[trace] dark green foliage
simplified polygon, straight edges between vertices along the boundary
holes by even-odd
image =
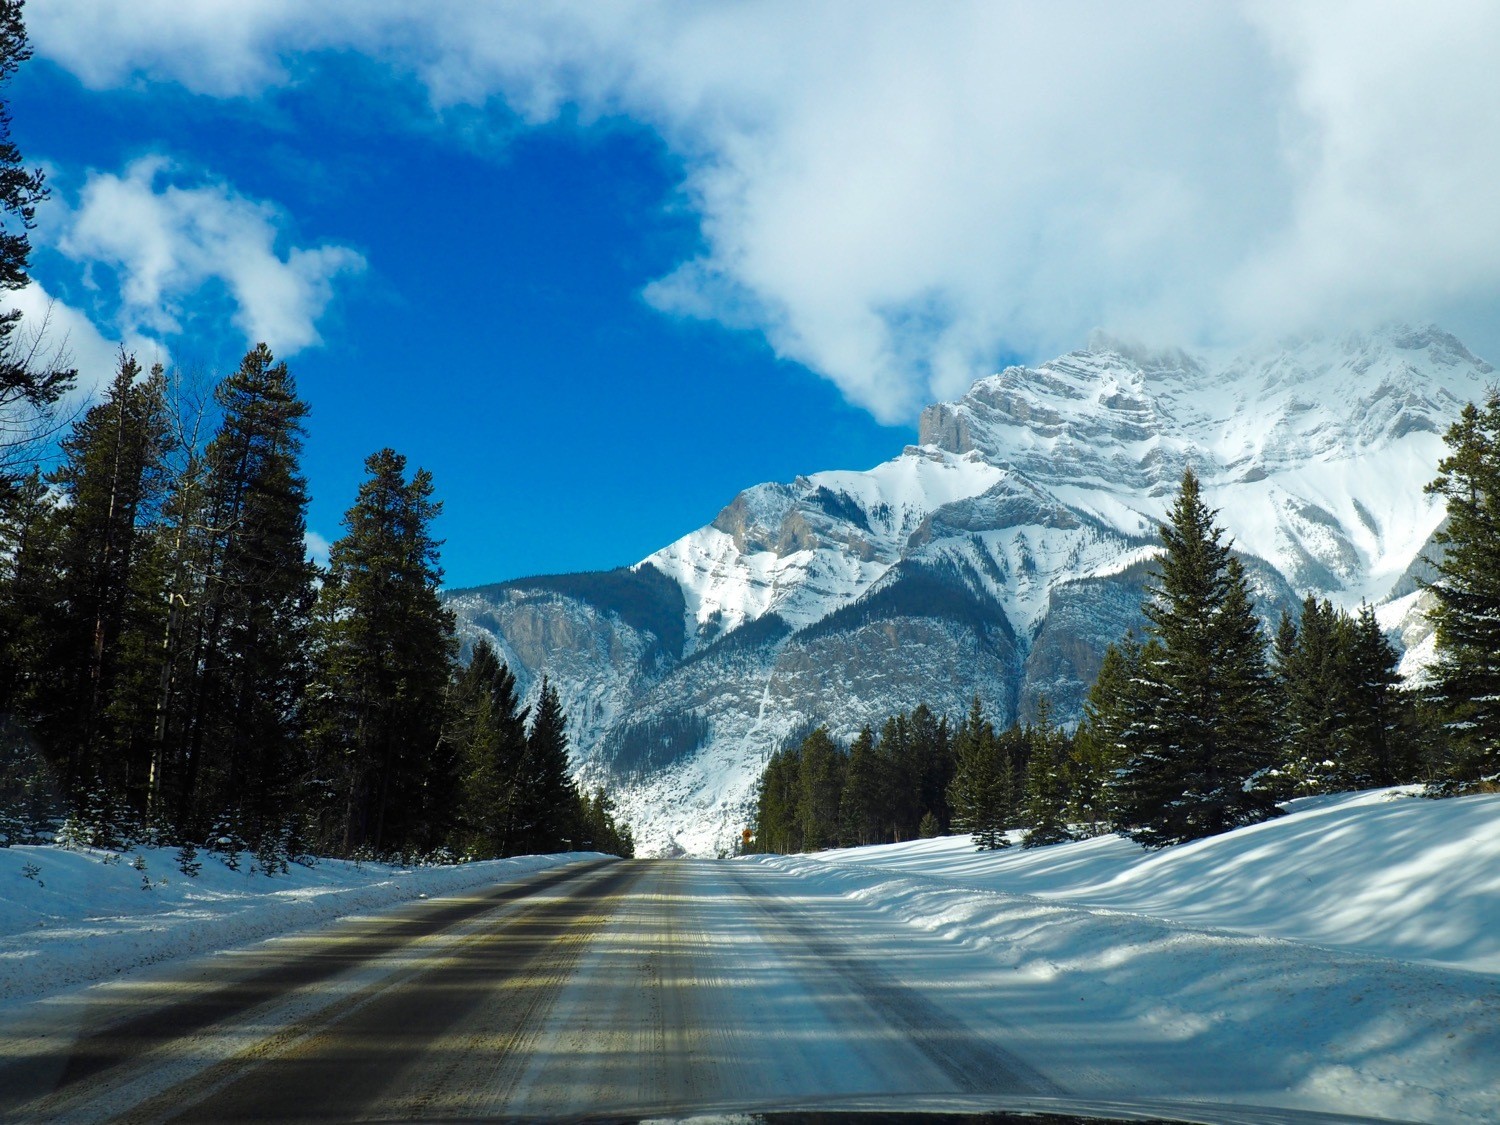
[[[811,851],[838,846],[840,834],[840,802],[846,774],[846,758],[843,749],[835,743],[824,728],[818,727],[802,742],[799,755],[799,778],[796,816],[800,840],[799,850]]]
[[[20,309],[0,309],[0,454],[33,437],[50,407],[70,388],[77,374],[41,360],[40,341],[36,336],[44,326],[32,325],[32,339],[22,330]],[[29,284],[30,230],[34,227],[36,207],[49,195],[41,169],[26,169],[23,158],[11,137],[11,119],[8,104],[0,100],[0,291],[13,292]],[[0,0],[0,87],[8,82],[33,53],[24,28],[22,0]]]
[[[1075,732],[1067,770],[1070,793],[1070,814],[1078,831],[1091,836],[1112,830],[1116,822],[1116,786],[1128,755],[1127,736],[1133,712],[1132,694],[1137,688],[1142,648],[1129,632],[1119,644],[1107,648],[1097,677],[1085,700],[1083,720]]]
[[[802,850],[802,843],[798,814],[801,782],[800,747],[781,749],[772,754],[763,771],[758,785],[753,830],[753,850],[758,853],[789,854]]]
[[[579,835],[574,850],[601,852],[631,859],[635,853],[635,844],[630,828],[616,819],[614,803],[602,786],[580,800]]]
[[[648,562],[637,566],[606,571],[522,578],[491,586],[455,591],[451,595],[470,593],[494,596],[505,594],[555,594],[583,601],[606,613],[612,613],[636,630],[653,633],[660,641],[663,649],[675,659],[681,658],[686,636],[685,604],[679,585]]]
[[[485,639],[474,645],[469,664],[457,672],[451,689],[447,731],[443,739],[456,755],[462,783],[457,815],[451,831],[451,843],[457,854],[486,859],[510,854],[513,846],[512,790],[526,752],[526,724],[530,709],[521,707],[514,677]]]
[[[1130,692],[1131,717],[1125,740],[1129,755],[1119,786],[1120,817],[1129,835],[1148,846],[1163,846],[1211,835],[1276,815],[1278,810],[1262,780],[1272,761],[1270,743],[1271,695],[1262,637],[1242,569],[1202,500],[1196,477],[1188,470],[1162,536],[1166,549],[1159,563],[1159,579],[1145,611],[1156,643],[1142,652],[1138,689]]]
[[[1455,787],[1500,781],[1500,395],[1492,393],[1482,408],[1469,403],[1445,436],[1450,452],[1439,464],[1437,477],[1426,490],[1446,499],[1448,521],[1434,539],[1445,551],[1435,565],[1439,578],[1427,587],[1438,600],[1432,616],[1436,626],[1437,660],[1431,676],[1430,699],[1448,735],[1452,753],[1443,770]]]
[[[947,831],[952,813],[947,799],[955,772],[954,743],[947,720],[938,718],[923,704],[912,711],[891,716],[882,726],[879,739],[866,727],[847,752],[820,726],[792,738],[767,762],[758,787],[752,851],[784,853],[918,838],[925,820],[940,834]]]
[[[62,444],[63,462],[51,479],[66,501],[57,511],[55,600],[36,661],[49,675],[35,683],[33,702],[37,733],[53,762],[65,796],[73,802],[86,790],[102,785],[119,795],[123,804],[144,816],[149,789],[150,751],[147,723],[133,705],[141,682],[153,673],[146,660],[164,614],[152,558],[152,532],[168,487],[166,460],[169,435],[161,370],[142,380],[134,359],[124,355],[103,400],[85,413]]]
[[[513,854],[541,854],[572,850],[580,795],[570,775],[565,715],[555,688],[545,678],[519,768],[514,771],[506,804],[510,818],[510,847]]]
[[[600,755],[615,776],[640,776],[684,758],[694,752],[707,739],[709,728],[707,719],[699,712],[688,710],[651,718],[612,729],[606,739]]]
[[[975,846],[982,850],[998,849],[1010,845],[1005,833],[1014,812],[1015,794],[1014,767],[1006,748],[985,716],[980,699],[976,695],[954,738],[955,773],[947,792],[952,815],[952,827],[970,834]]]
[[[387,448],[366,459],[367,477],[344,521],[346,533],[331,549],[329,571],[319,595],[314,630],[314,671],[309,702],[313,717],[313,744],[322,784],[326,845],[343,854],[363,847],[378,853],[402,850],[430,851],[446,839],[452,830],[451,780],[443,770],[457,767],[454,758],[437,753],[443,731],[450,665],[456,650],[452,617],[439,602],[438,544],[429,531],[441,505],[433,499],[430,473],[418,469],[407,479],[405,457]]]
[[[1067,841],[1073,838],[1067,823],[1068,792],[1066,771],[1071,741],[1052,724],[1049,703],[1044,697],[1039,704],[1036,723],[1026,731],[1031,751],[1027,769],[1023,816],[1027,829],[1022,846],[1029,848]]]
[[[173,807],[180,831],[199,836],[213,816],[228,816],[257,849],[286,835],[303,796],[296,785],[306,770],[301,754],[315,570],[305,555],[307,491],[299,464],[307,410],[286,367],[262,343],[214,391],[223,418],[199,465],[194,459],[175,499],[185,534],[170,536],[162,571],[178,615],[162,623],[152,640],[173,664],[149,686],[161,711],[158,773],[171,778],[163,802]]]
[[[873,731],[866,725],[851,745],[845,772],[845,783],[840,798],[839,820],[840,826],[840,845],[845,846],[861,846],[877,842],[881,837],[883,817],[882,787]]]

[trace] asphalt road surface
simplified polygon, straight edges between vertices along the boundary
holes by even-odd
[[[793,877],[751,864],[683,859],[579,864],[298,938],[289,938],[61,998],[0,1024],[0,1119],[31,1121],[429,1120],[686,1111],[696,1107],[759,1104],[768,1099],[900,1094],[1053,1096],[1063,1089],[1011,1051],[1003,1021],[969,1022],[985,982],[976,973],[983,960],[924,939],[858,903],[819,897]]]

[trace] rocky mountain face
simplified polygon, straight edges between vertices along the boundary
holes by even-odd
[[[1107,644],[1143,624],[1139,611],[1158,543],[1156,532],[1186,467],[1192,465],[1251,576],[1263,615],[1269,622],[1310,592],[1350,608],[1370,601],[1394,636],[1419,653],[1428,642],[1416,607],[1421,556],[1443,513],[1422,488],[1434,476],[1446,430],[1464,403],[1485,396],[1494,369],[1430,326],[1339,338],[1309,338],[1232,356],[1147,351],[1104,337],[1038,368],[1014,367],[979,381],[960,401],[933,405],[922,414],[919,443],[869,471],[832,471],[748,488],[711,522],[631,567],[602,573],[524,579],[448,594],[466,642],[487,635],[533,695],[545,674],[559,687],[584,780],[610,780],[645,852],[679,849],[710,854],[738,838],[761,766],[774,748],[821,723],[841,738],[919,701],[957,718],[977,692],[998,722],[1028,717],[1044,694],[1063,721],[1075,720]]]

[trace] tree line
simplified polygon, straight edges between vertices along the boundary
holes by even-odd
[[[482,642],[462,665],[452,617],[440,600],[441,567],[432,525],[440,510],[430,474],[388,447],[373,454],[325,570],[308,560],[306,545],[307,484],[300,465],[307,409],[286,366],[262,343],[207,394],[122,352],[113,379],[98,400],[69,422],[58,410],[79,375],[45,348],[46,323],[23,325],[20,311],[0,311],[0,844],[44,838],[114,847],[139,840],[181,845],[187,870],[200,843],[236,856],[254,850],[268,872],[295,856],[494,856],[577,848],[629,854],[634,845],[603,790],[582,794],[569,776],[566,719],[553,686],[544,682],[534,712],[520,704],[513,676]],[[42,171],[25,167],[0,100],[0,292],[29,284],[29,232],[48,191]],[[19,0],[0,0],[0,85],[31,56]],[[55,447],[56,467],[44,473],[37,453]]]
[[[1258,618],[1246,575],[1189,469],[1160,532],[1163,547],[1142,613],[1149,625],[1144,639],[1130,634],[1108,648],[1075,730],[1058,729],[1043,698],[1032,723],[996,730],[978,697],[956,727],[924,706],[885,721],[878,739],[868,727],[846,749],[822,728],[771,756],[756,793],[754,848],[782,852],[895,841],[955,831],[968,832],[979,849],[1006,847],[1014,829],[1028,847],[1116,830],[1151,848],[1185,842],[1267,819],[1290,797],[1420,781],[1435,797],[1500,786],[1500,397],[1492,396],[1483,408],[1470,405],[1446,435],[1450,450],[1429,489],[1449,503],[1431,594],[1438,658],[1422,682],[1402,685],[1396,654],[1367,604],[1353,614],[1310,596],[1269,635]]]
[[[64,839],[109,846],[137,838],[255,852],[282,861],[287,855],[499,855],[584,848],[628,853],[633,847],[604,793],[581,794],[569,774],[566,719],[553,686],[545,682],[534,711],[521,705],[512,675],[482,641],[461,665],[452,616],[441,604],[439,546],[431,527],[440,510],[430,475],[390,448],[373,453],[325,570],[311,563],[306,548],[307,485],[299,464],[307,409],[287,368],[261,344],[199,404],[158,367],[147,373],[123,353],[114,380],[60,442],[60,465],[0,477],[0,713],[6,715],[4,801],[12,829],[62,816]],[[218,423],[200,443],[208,415]]]

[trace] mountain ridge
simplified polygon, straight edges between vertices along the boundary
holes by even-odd
[[[1085,348],[1036,367],[1011,367],[977,381],[961,399],[923,410],[917,444],[867,471],[832,470],[746,488],[707,523],[630,567],[588,575],[538,577],[449,592],[466,643],[488,635],[528,692],[547,674],[562,692],[583,777],[622,785],[622,807],[646,850],[714,852],[737,836],[756,775],[769,752],[813,722],[826,723],[838,737],[920,701],[957,716],[975,693],[999,722],[1028,715],[1044,693],[1064,720],[1075,718],[1105,645],[1141,623],[1140,612],[1161,517],[1190,463],[1246,564],[1262,615],[1270,621],[1308,592],[1351,608],[1364,600],[1380,607],[1383,624],[1416,651],[1426,642],[1410,580],[1443,512],[1421,487],[1435,475],[1444,433],[1463,403],[1483,396],[1493,368],[1437,327],[1393,326],[1371,334],[1306,338],[1234,354],[1145,349],[1099,334]]]

